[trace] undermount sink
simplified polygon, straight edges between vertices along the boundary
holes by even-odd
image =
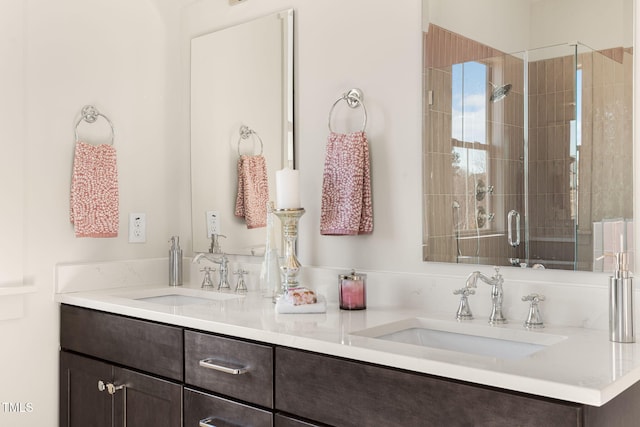
[[[522,359],[564,340],[565,336],[513,328],[492,326],[484,324],[438,320],[421,318],[411,318],[355,332],[351,334],[404,344],[440,349],[504,359]]]
[[[168,287],[147,289],[114,295],[121,298],[168,306],[176,306],[199,305],[210,304],[213,302],[222,302],[244,298],[245,295],[197,289],[174,287]]]

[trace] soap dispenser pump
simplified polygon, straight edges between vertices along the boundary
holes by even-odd
[[[610,341],[621,343],[631,343],[635,342],[634,326],[634,295],[633,278],[630,276],[628,268],[628,254],[624,252],[615,253],[615,270],[614,275],[609,278],[609,323]]]
[[[171,245],[169,251],[169,286],[180,286],[183,284],[182,275],[182,251],[179,244],[179,236],[172,236],[169,241]]]

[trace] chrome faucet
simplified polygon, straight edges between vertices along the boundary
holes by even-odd
[[[229,261],[227,256],[222,250],[219,244],[219,237],[225,237],[227,236],[216,234],[211,235],[212,240],[211,247],[208,253],[198,253],[193,259],[192,263],[199,263],[202,258],[204,258],[216,264],[220,265],[219,270],[219,281],[217,289],[230,289],[228,278],[228,265]]]
[[[489,278],[479,271],[473,271],[467,278],[465,288],[476,288],[478,279],[491,286],[491,294],[492,306],[491,313],[489,317],[489,324],[499,324],[508,323],[502,312],[503,292],[502,286],[504,281],[502,276],[499,271],[499,267],[495,267],[495,275]]]

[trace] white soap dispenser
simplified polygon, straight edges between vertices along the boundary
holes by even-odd
[[[630,276],[628,268],[628,254],[624,252],[615,253],[615,270],[614,275],[609,278],[609,321],[610,341],[621,343],[631,343],[635,342],[634,326],[634,295],[633,278]]]

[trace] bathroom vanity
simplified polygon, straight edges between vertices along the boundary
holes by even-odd
[[[60,426],[98,425],[211,426],[227,425],[280,426],[326,425],[355,426],[371,425],[578,426],[632,426],[640,415],[638,377],[640,365],[634,343],[620,360],[611,359],[612,351],[605,332],[551,327],[540,336],[564,334],[565,339],[525,357],[498,358],[396,343],[367,336],[381,327],[418,314],[407,310],[369,308],[360,312],[341,311],[331,303],[326,314],[304,315],[277,315],[271,302],[251,293],[245,296],[212,293],[199,297],[164,288],[158,288],[58,294],[55,299],[61,303]],[[513,326],[494,329],[509,334],[519,333]],[[611,378],[608,383],[599,376],[605,370]]]

